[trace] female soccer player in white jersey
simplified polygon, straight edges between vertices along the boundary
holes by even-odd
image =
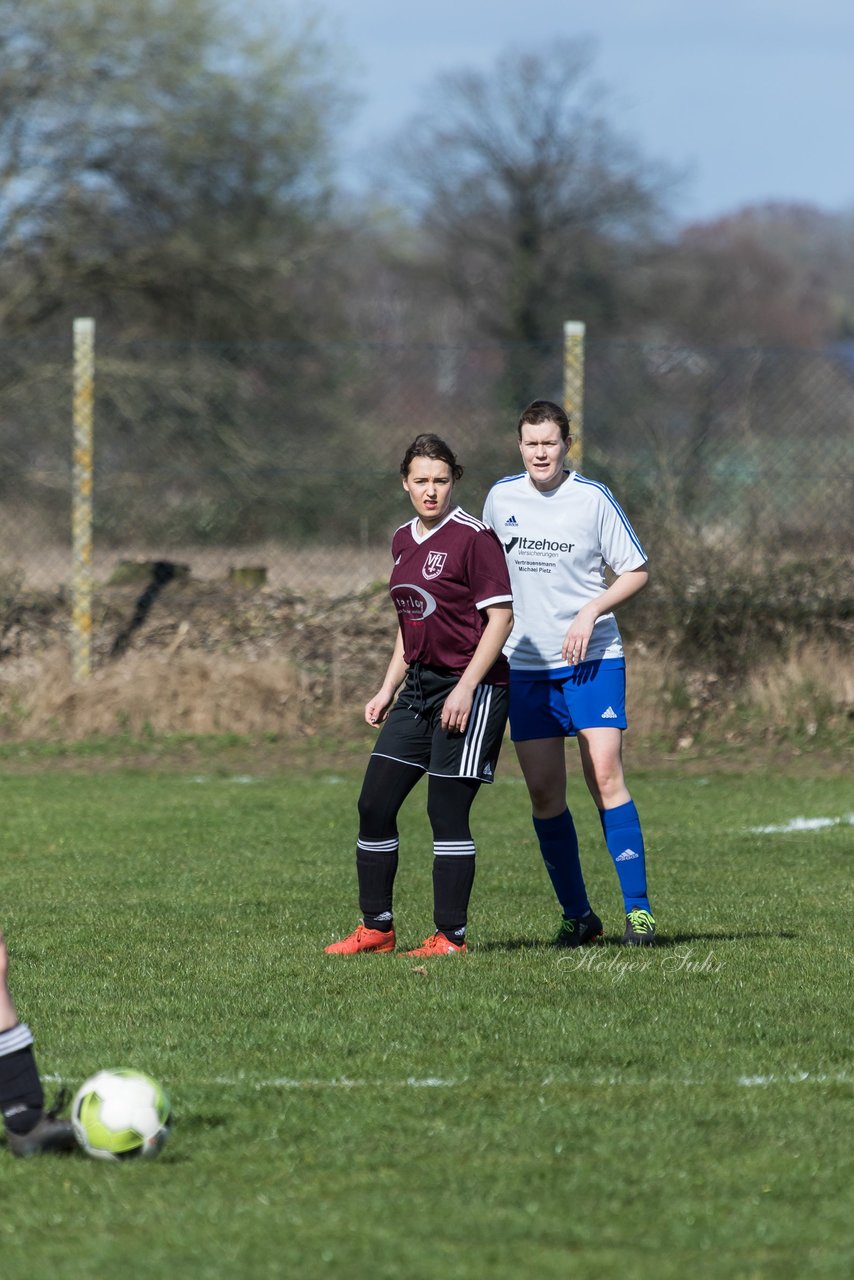
[[[641,591],[648,579],[646,554],[625,515],[607,487],[565,468],[571,440],[568,416],[558,404],[537,399],[521,413],[517,439],[526,471],[495,483],[488,495],[482,516],[504,545],[513,589],[515,626],[505,650],[511,665],[510,731],[530,795],[534,825],[545,863],[564,914],[555,945],[575,947],[602,937],[603,923],[590,907],[581,870],[575,826],[566,801],[565,737],[577,736],[585,781],[598,808],[605,840],[615,864],[624,900],[626,919],[623,943],[650,946],[656,933],[647,893],[644,843],[636,807],[626,786],[622,762],[622,732],[626,727],[624,654],[613,609]],[[606,565],[615,575],[610,587],[605,580]]]
[[[360,819],[356,861],[362,922],[351,935],[324,948],[330,955],[394,951],[392,897],[399,850],[397,815],[406,797],[425,772],[428,776],[427,810],[433,833],[434,933],[409,956],[451,955],[465,952],[467,910],[474,877],[476,851],[469,824],[470,809],[481,783],[493,780],[507,717],[509,668],[501,651],[513,628],[512,597],[504,553],[493,531],[453,503],[453,489],[463,471],[447,444],[434,434],[419,435],[405,453],[399,472],[417,514],[393,534],[390,593],[398,613],[399,627],[395,647],[381,687],[365,706],[365,721],[382,727],[367,768],[358,806]]]

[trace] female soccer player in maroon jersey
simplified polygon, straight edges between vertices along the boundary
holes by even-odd
[[[351,935],[324,948],[331,955],[395,950],[392,899],[400,845],[396,819],[403,802],[424,773],[428,775],[427,811],[433,834],[434,933],[409,956],[451,955],[464,952],[468,904],[474,879],[476,850],[469,824],[470,808],[482,782],[492,782],[506,723],[509,670],[501,651],[513,626],[512,596],[503,549],[491,529],[453,503],[453,490],[463,471],[448,445],[434,434],[419,435],[406,451],[399,472],[417,515],[393,534],[390,593],[398,614],[399,634],[381,687],[365,705],[365,721],[382,727],[368,764],[358,804],[360,820],[356,859],[362,921]]]

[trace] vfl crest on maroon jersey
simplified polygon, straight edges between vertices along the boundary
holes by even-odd
[[[432,551],[428,553],[422,569],[422,575],[425,580],[435,579],[440,575],[444,567],[447,557],[447,552],[442,552]]]

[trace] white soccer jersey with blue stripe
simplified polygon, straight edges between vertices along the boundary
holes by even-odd
[[[605,566],[618,575],[644,566],[647,557],[624,512],[606,487],[573,471],[559,488],[543,494],[530,481],[527,472],[498,481],[488,493],[482,518],[496,533],[505,550],[513,590],[514,628],[505,650],[513,669],[533,671],[566,667],[561,648],[567,629],[580,608],[606,590]],[[622,642],[615,617],[611,612],[597,619],[585,660],[623,656]]]

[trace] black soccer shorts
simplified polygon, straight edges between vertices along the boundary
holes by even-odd
[[[415,663],[408,671],[403,687],[381,730],[372,754],[415,766],[433,776],[469,778],[488,783],[493,781],[506,725],[509,696],[507,686],[481,683],[476,688],[466,732],[444,730],[441,726],[441,713],[445,700],[458,681],[457,674]]]

